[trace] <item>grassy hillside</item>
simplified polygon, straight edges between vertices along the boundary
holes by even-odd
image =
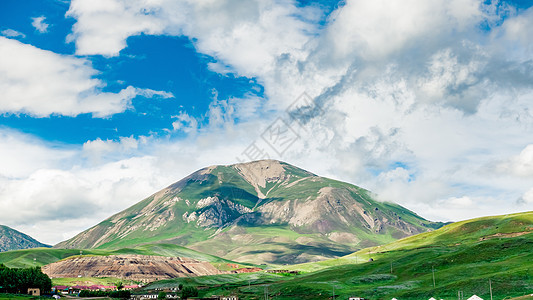
[[[285,268],[302,271],[301,275],[291,277],[281,276],[276,282],[273,276],[267,280],[260,276],[250,284],[245,280],[238,281],[239,277],[218,277],[216,284],[202,282],[203,278],[196,278],[188,283],[200,286],[202,295],[222,294],[237,294],[243,299],[257,299],[264,296],[266,286],[269,294],[277,299],[328,299],[334,291],[339,299],[355,296],[364,297],[368,299],[426,299],[433,297],[440,299],[457,299],[458,292],[462,292],[465,300],[474,294],[490,300],[489,285],[490,278],[494,299],[516,297],[533,293],[533,212],[510,215],[480,218],[451,224],[432,232],[420,234],[378,247],[372,247],[344,257],[327,261],[290,266]]]
[[[83,249],[82,255],[97,255],[101,256],[125,254],[151,255],[172,257],[176,256],[193,258],[198,260],[211,262],[216,266],[222,269],[224,264],[235,262],[211,255],[192,250],[187,248],[171,244],[155,244],[151,245],[143,245],[132,248],[124,248],[116,250]],[[34,249],[20,250],[4,252],[0,253],[0,264],[4,264],[9,267],[20,268],[35,266],[40,266],[81,254],[79,249],[62,249],[36,248]]]

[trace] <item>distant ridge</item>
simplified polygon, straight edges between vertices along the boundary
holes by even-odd
[[[55,248],[86,248],[115,249],[153,243],[171,243],[225,258],[244,262],[291,263],[315,261],[342,256],[366,247],[387,243],[394,240],[441,227],[442,223],[431,222],[398,205],[374,200],[370,192],[354,185],[318,176],[310,172],[277,160],[262,160],[253,162],[222,166],[212,166],[199,170],[110,218],[66,241],[59,243]]]
[[[6,252],[4,251],[27,249],[31,248],[46,247],[52,247],[42,243],[23,233],[4,225],[0,225],[0,252]]]

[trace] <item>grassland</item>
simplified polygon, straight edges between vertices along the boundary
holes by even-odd
[[[60,285],[70,286],[81,285],[85,286],[98,285],[110,286],[115,285],[115,286],[120,283],[124,285],[131,285],[136,284],[139,282],[128,280],[124,280],[111,277],[100,277],[96,278],[92,277],[78,277],[74,278],[52,278],[53,286]]]
[[[462,292],[466,299],[474,294],[490,300],[489,282],[490,278],[494,300],[508,297],[518,297],[533,293],[533,212],[469,220],[448,225],[438,230],[403,239],[383,246],[368,248],[341,258],[319,262],[291,266],[286,268],[301,271],[301,275],[290,277],[259,273],[248,282],[247,274],[202,277],[154,283],[158,287],[180,283],[199,286],[201,295],[237,294],[242,299],[263,299],[266,288],[272,299],[329,299],[333,293],[341,300],[353,295],[370,299],[426,299],[433,297],[440,299],[457,299],[458,292]]]
[[[51,299],[48,297],[39,297],[27,295],[15,294],[8,294],[0,293],[0,300],[10,299],[11,300],[33,300],[33,299],[37,300],[46,299]]]
[[[85,249],[81,250],[77,249],[62,249],[40,248],[12,251],[4,252],[0,253],[0,263],[13,268],[23,268],[28,267],[41,266],[74,256],[80,255],[80,250],[84,256],[86,255],[106,256],[109,255],[123,255],[130,254],[163,256],[172,257],[176,256],[193,258],[198,260],[211,262],[216,266],[222,266],[228,263],[239,264],[242,266],[254,266],[249,264],[241,264],[215,256],[203,253],[179,246],[171,244],[150,244],[148,245],[143,245],[131,248],[124,248],[116,250]]]

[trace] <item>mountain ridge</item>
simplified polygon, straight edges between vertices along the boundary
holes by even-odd
[[[442,223],[431,222],[398,205],[374,200],[369,191],[350,184],[318,176],[310,172],[277,160],[263,160],[246,163],[222,166],[211,166],[199,170],[68,240],[57,244],[55,248],[119,248],[125,246],[157,242],[172,243],[226,258],[239,258],[244,261],[276,263],[315,261],[344,255],[365,247],[382,244],[403,237],[441,227]]]
[[[36,240],[28,235],[9,227],[4,225],[0,225],[0,252],[3,252],[13,250],[18,250],[34,248],[43,247],[52,247],[49,245],[47,245]]]

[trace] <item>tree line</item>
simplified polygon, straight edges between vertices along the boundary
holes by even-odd
[[[47,275],[42,272],[40,267],[26,268],[9,268],[2,264],[0,264],[0,292],[5,293],[27,293],[28,288],[39,288],[42,293],[47,293],[51,291],[52,285],[52,280]]]
[[[106,297],[124,299],[129,299],[131,295],[131,292],[127,290],[107,291],[99,291],[83,290],[79,292],[79,297]]]

